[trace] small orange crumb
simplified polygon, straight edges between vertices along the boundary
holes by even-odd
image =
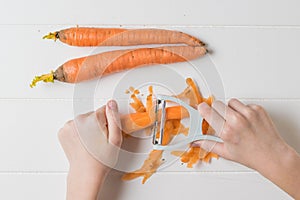
[[[130,86],[129,89],[130,92],[134,92],[135,88],[134,90],[134,87]]]

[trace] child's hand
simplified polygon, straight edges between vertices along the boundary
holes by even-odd
[[[276,128],[268,114],[261,106],[255,105],[245,105],[236,99],[229,100],[228,106],[219,101],[215,101],[211,108],[205,103],[200,104],[198,107],[199,112],[203,117],[214,129],[217,135],[223,139],[224,143],[218,143],[210,141],[197,141],[192,145],[198,145],[207,150],[216,153],[222,157],[242,164],[256,170],[295,197],[300,194],[296,186],[300,184],[300,157],[280,136]]]
[[[232,99],[227,106],[223,103],[219,101],[215,101],[212,106],[212,108],[205,103],[200,104],[198,107],[200,113],[215,130],[218,135],[224,140],[224,144],[207,141],[196,142],[204,148],[209,150],[209,149],[218,154],[222,157],[242,164],[257,170],[263,167],[269,167],[265,165],[271,160],[277,159],[282,153],[287,151],[287,144],[282,140],[269,116],[261,106],[255,105],[245,105],[236,99]],[[267,163],[262,166],[260,166],[260,163]]]
[[[117,105],[115,101],[109,101],[106,106],[101,107],[97,111],[84,114],[77,116],[74,120],[67,122],[58,134],[60,142],[64,150],[70,165],[68,177],[68,191],[67,197],[70,199],[94,199],[98,192],[100,186],[111,168],[115,165],[118,158],[118,154],[122,141],[122,135],[120,129],[120,120]]]

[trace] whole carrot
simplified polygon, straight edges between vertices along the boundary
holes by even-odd
[[[185,44],[191,46],[202,46],[205,44],[195,37],[185,33],[179,31],[159,29],[134,29],[112,28],[103,28],[81,27],[73,27],[75,28],[70,28],[51,33],[50,33],[42,38],[47,39],[51,39],[55,40],[59,39],[61,42],[74,46],[127,46],[134,45],[157,44]]]
[[[37,82],[41,81],[48,82],[54,82],[54,80],[70,83],[75,83],[93,79],[103,76],[122,71],[146,65],[165,64],[188,61],[204,55],[207,51],[205,47],[177,46],[165,46],[167,47],[153,48],[144,48],[121,50],[112,51],[79,58],[68,61],[59,67],[56,71],[40,76],[36,76],[30,85],[31,87],[35,86]]]

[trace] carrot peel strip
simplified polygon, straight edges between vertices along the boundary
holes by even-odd
[[[139,177],[143,177],[142,184],[144,184],[157,170],[162,163],[161,157],[163,152],[159,150],[152,150],[147,159],[144,161],[143,166],[139,169],[133,172],[127,173],[123,175],[122,180],[131,180]]]
[[[202,102],[203,100],[203,98],[196,84],[191,78],[187,78],[186,81],[187,84],[191,87],[195,94],[197,99],[197,102],[198,104]]]

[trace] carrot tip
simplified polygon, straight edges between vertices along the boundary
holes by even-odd
[[[35,76],[34,80],[33,78],[31,85],[30,83],[30,86],[32,89],[35,85],[36,87],[36,83],[41,81],[46,82],[52,82],[53,84],[54,80],[54,73],[52,70],[49,74],[45,74],[40,76]]]
[[[51,39],[55,41],[58,39],[58,32],[55,32],[51,33],[51,32],[47,35],[43,36],[43,39]]]

